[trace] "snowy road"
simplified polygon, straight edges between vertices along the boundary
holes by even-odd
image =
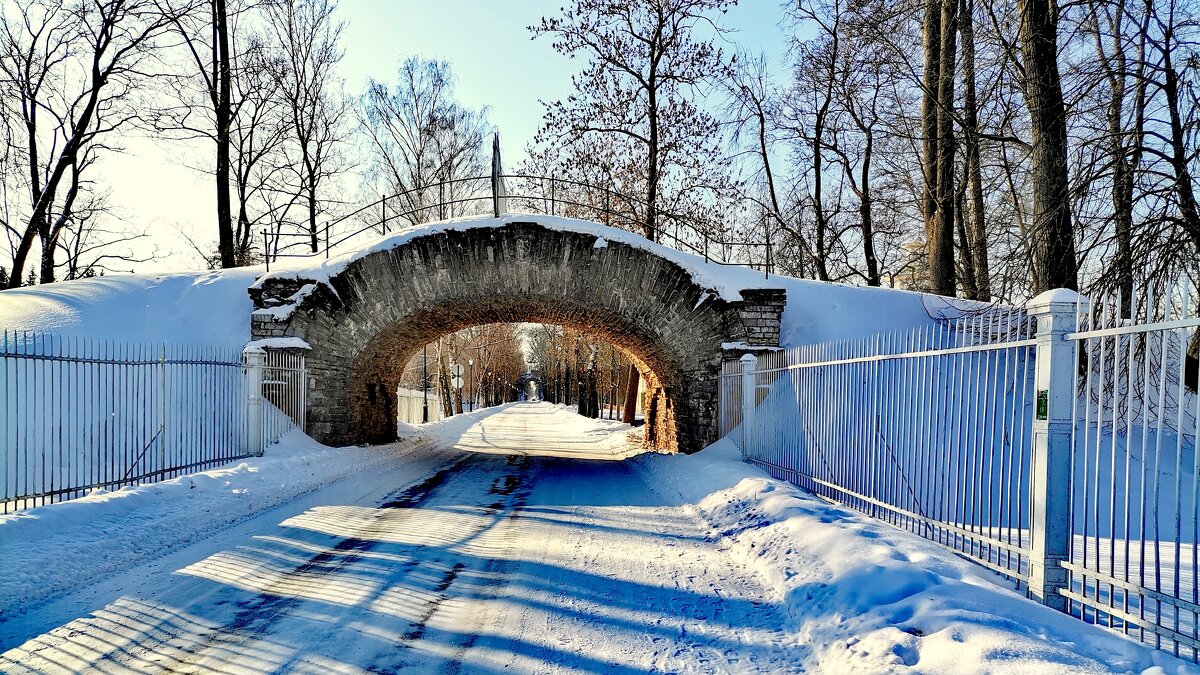
[[[707,529],[692,511],[662,498],[632,465],[618,460],[596,434],[579,433],[581,418],[544,403],[505,407],[468,428],[437,467],[417,476],[402,463],[341,481],[150,566],[131,570],[40,608],[11,628],[32,633],[5,636],[0,671],[205,672],[528,672],[569,670],[597,672],[691,671],[698,672],[794,671],[807,653],[788,632],[780,605],[764,584],[706,537]]]

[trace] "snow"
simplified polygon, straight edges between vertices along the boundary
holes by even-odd
[[[428,223],[385,235],[332,259],[290,261],[260,278],[258,285],[269,278],[306,279],[326,284],[353,262],[373,253],[396,248],[421,237],[447,232],[501,227],[511,223],[539,223],[556,229],[596,236],[595,248],[604,248],[614,241],[653,253],[677,264],[687,272],[697,284],[711,292],[702,294],[696,306],[713,295],[730,302],[742,300],[741,290],[783,287],[787,292],[788,304],[784,311],[781,341],[784,346],[807,344],[928,325],[941,318],[953,318],[984,305],[929,294],[881,288],[867,288],[765,274],[743,266],[720,265],[696,255],[651,242],[635,234],[593,222],[560,217],[530,214],[509,214],[498,218],[478,216]],[[290,314],[297,298],[269,311],[284,317]]]
[[[740,266],[724,266],[705,261],[702,257],[652,242],[638,235],[598,223],[562,217],[533,214],[507,214],[500,217],[476,216],[426,223],[378,237],[329,260],[316,259],[291,260],[266,274],[258,282],[258,286],[268,279],[307,279],[328,285],[329,280],[344,271],[349,264],[374,253],[395,249],[419,238],[442,233],[502,227],[514,223],[530,223],[541,224],[554,229],[597,237],[594,247],[603,249],[613,242],[623,244],[649,252],[671,261],[687,271],[697,284],[712,291],[727,301],[741,300],[741,291],[745,289],[772,288],[777,287],[759,272]]]
[[[164,342],[240,349],[250,338],[250,313],[254,309],[246,290],[264,270],[253,268],[188,273],[115,275],[0,291],[0,329],[50,332],[63,336],[143,343]]]
[[[737,350],[753,352],[773,352],[782,351],[784,347],[773,347],[757,345],[751,345],[743,341],[736,341],[734,342],[724,342],[721,346],[722,350]]]
[[[1047,307],[1052,304],[1062,304],[1074,307],[1086,306],[1088,301],[1085,297],[1069,289],[1061,288],[1046,291],[1033,298],[1026,303],[1026,307],[1031,308]]]
[[[277,337],[255,340],[251,341],[246,344],[246,349],[256,348],[261,349],[274,349],[278,350],[287,349],[294,349],[311,350],[311,345],[303,339],[296,337]]]
[[[848,339],[933,325],[939,320],[957,318],[967,312],[989,306],[984,303],[948,298],[931,294],[887,288],[853,286],[773,275],[769,284],[787,290],[787,301],[781,327],[781,345],[787,347]]]
[[[421,453],[436,443],[457,437],[482,411],[411,430],[399,446],[329,448],[294,430],[258,458],[157,483],[111,491],[98,490],[82,498],[0,516],[0,595],[0,627],[11,609],[36,604],[79,585],[210,534],[251,515],[273,507],[317,487],[395,459]],[[196,512],[205,514],[201,521],[195,517]]]
[[[792,629],[814,649],[802,665],[812,672],[864,673],[905,672],[942,673],[1194,673],[1195,666],[1040,605],[1011,590],[1007,581],[935,544],[838,505],[826,503],[741,461],[737,448],[727,439],[693,456],[647,456],[638,460],[648,479],[694,507],[733,556],[768,580],[793,622]]]
[[[296,293],[295,293],[278,306],[264,308],[255,310],[254,315],[261,318],[279,321],[288,319],[302,300],[312,294],[318,286],[314,283],[304,284]]]
[[[586,419],[546,402],[490,408],[419,427],[403,445],[330,450],[294,435],[285,450],[234,467],[36,509],[0,519],[0,608],[0,671],[80,670],[100,660],[108,671],[215,670],[330,672],[565,671],[613,672],[1082,673],[1140,672],[1150,675],[1195,673],[1194,666],[1038,605],[1005,587],[1000,578],[936,545],[847,509],[825,503],[744,463],[728,441],[691,456],[641,455],[627,461],[638,432],[616,422]]]
[[[530,222],[595,236],[598,249],[617,242],[655,253],[682,266],[706,291],[696,305],[714,296],[730,301],[740,300],[742,289],[785,288],[789,299],[783,316],[782,341],[784,347],[922,326],[941,316],[955,317],[972,304],[925,294],[887,289],[864,288],[764,274],[745,267],[716,265],[698,256],[653,243],[635,234],[591,222],[551,216],[514,214],[499,218],[479,217],[430,223],[378,238],[333,259],[290,259],[266,274],[262,266],[190,273],[117,275],[0,291],[0,329],[55,332],[61,335],[134,342],[164,342],[240,348],[249,340],[250,313],[281,320],[287,318],[301,300],[352,262],[372,253],[398,247],[418,237],[450,231],[500,227],[513,222]],[[280,306],[254,310],[246,289],[259,286],[267,278],[312,279]]]

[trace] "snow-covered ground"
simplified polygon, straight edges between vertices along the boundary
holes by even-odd
[[[0,291],[0,329],[50,332],[62,336],[143,343],[165,342],[179,344],[240,349],[250,338],[250,316],[253,306],[246,290],[262,274],[263,268],[251,268],[166,274],[122,274]]]
[[[487,409],[420,428],[420,437],[392,446],[333,450],[293,437],[289,449],[233,468],[32,510],[0,520],[0,635],[0,672],[104,671],[338,672],[445,671],[721,672],[1016,673],[1196,672],[1195,667],[1027,601],[987,572],[930,543],[840,507],[825,504],[743,463],[726,442],[693,456],[642,455],[624,461],[633,432],[617,423],[586,420],[561,407],[530,403]]]
[[[958,557],[938,545],[841,506],[829,504],[742,462],[734,444],[726,439],[693,456],[655,457],[640,460],[662,491],[695,508],[732,555],[767,580],[789,616],[796,634],[814,650],[807,663],[818,672],[1025,673],[1099,673],[1122,672],[1200,673],[1200,668],[1037,604],[1010,590],[1011,584],[982,567]]]

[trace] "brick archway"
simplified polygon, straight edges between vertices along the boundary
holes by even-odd
[[[294,336],[310,343],[308,433],[325,443],[387,442],[394,439],[395,427],[391,396],[405,364],[423,345],[448,332],[489,322],[536,322],[564,325],[592,332],[623,350],[642,371],[648,393],[643,403],[650,436],[660,448],[693,452],[715,438],[717,375],[727,342],[777,347],[784,291],[763,289],[741,291],[741,299],[729,300],[698,284],[686,267],[657,253],[655,245],[622,232],[611,240],[599,240],[606,228],[583,223],[574,228],[560,219],[546,223],[530,219],[457,229],[429,228],[357,256],[320,284],[303,273],[269,273],[250,291],[256,305],[252,328],[254,339]]]

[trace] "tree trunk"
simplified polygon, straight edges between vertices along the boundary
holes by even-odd
[[[635,421],[638,403],[638,389],[640,374],[636,366],[631,364],[628,371],[622,420],[625,424],[631,424]]]
[[[975,261],[966,226],[966,217],[964,205],[965,193],[960,189],[956,194],[957,202],[955,212],[956,229],[958,238],[960,255],[959,260],[961,266],[959,269],[964,298],[977,299],[978,291],[975,285],[974,267]]]
[[[859,198],[860,225],[863,239],[862,244],[867,271],[866,278],[868,286],[881,286],[881,278],[874,243],[873,216],[873,201],[870,184],[870,176],[873,147],[873,132],[864,129],[865,141],[862,162],[860,168],[860,182],[861,186]]]
[[[930,240],[930,270],[932,291],[943,296],[954,296],[956,292],[956,272],[954,264],[955,202],[955,147],[953,110],[954,102],[956,37],[957,33],[957,0],[942,0],[941,6],[940,29],[941,33],[937,89],[938,93],[937,120],[936,185],[935,214]]]
[[[974,299],[989,302],[992,298],[984,200],[983,193],[978,125],[973,18],[974,0],[963,0],[960,12],[959,23],[962,40],[961,46],[963,93],[963,136],[966,182],[970,206],[967,224],[968,243],[967,248],[971,255],[970,269],[973,274]]]
[[[217,100],[215,108],[216,138],[217,145],[215,174],[217,195],[217,213],[219,237],[218,245],[222,268],[237,267],[231,210],[230,161],[230,142],[232,118],[231,95],[231,68],[230,45],[227,17],[226,0],[213,0],[214,22],[214,43],[213,47],[214,69],[218,84]]]
[[[936,227],[937,210],[938,164],[938,110],[937,105],[940,78],[941,32],[941,0],[925,0],[925,14],[922,28],[924,48],[923,91],[921,112],[922,164],[924,181],[921,201],[926,233],[927,249],[931,272],[933,268],[934,241],[938,238]]]
[[[450,380],[446,364],[446,360],[442,354],[441,349],[438,349],[436,355],[438,367],[439,397],[442,405],[444,418],[448,418],[454,415],[450,392]]]
[[[652,70],[650,84],[647,88],[648,103],[649,141],[647,152],[647,208],[644,235],[652,241],[657,241],[657,198],[659,187],[659,138],[657,96],[656,86],[653,79],[654,74]]]
[[[1036,293],[1056,288],[1078,289],[1078,273],[1071,219],[1067,164],[1067,140],[1065,110],[1057,62],[1057,8],[1053,0],[1017,0],[1021,49],[1024,68],[1023,87],[1030,116],[1032,205],[1031,243]]]

